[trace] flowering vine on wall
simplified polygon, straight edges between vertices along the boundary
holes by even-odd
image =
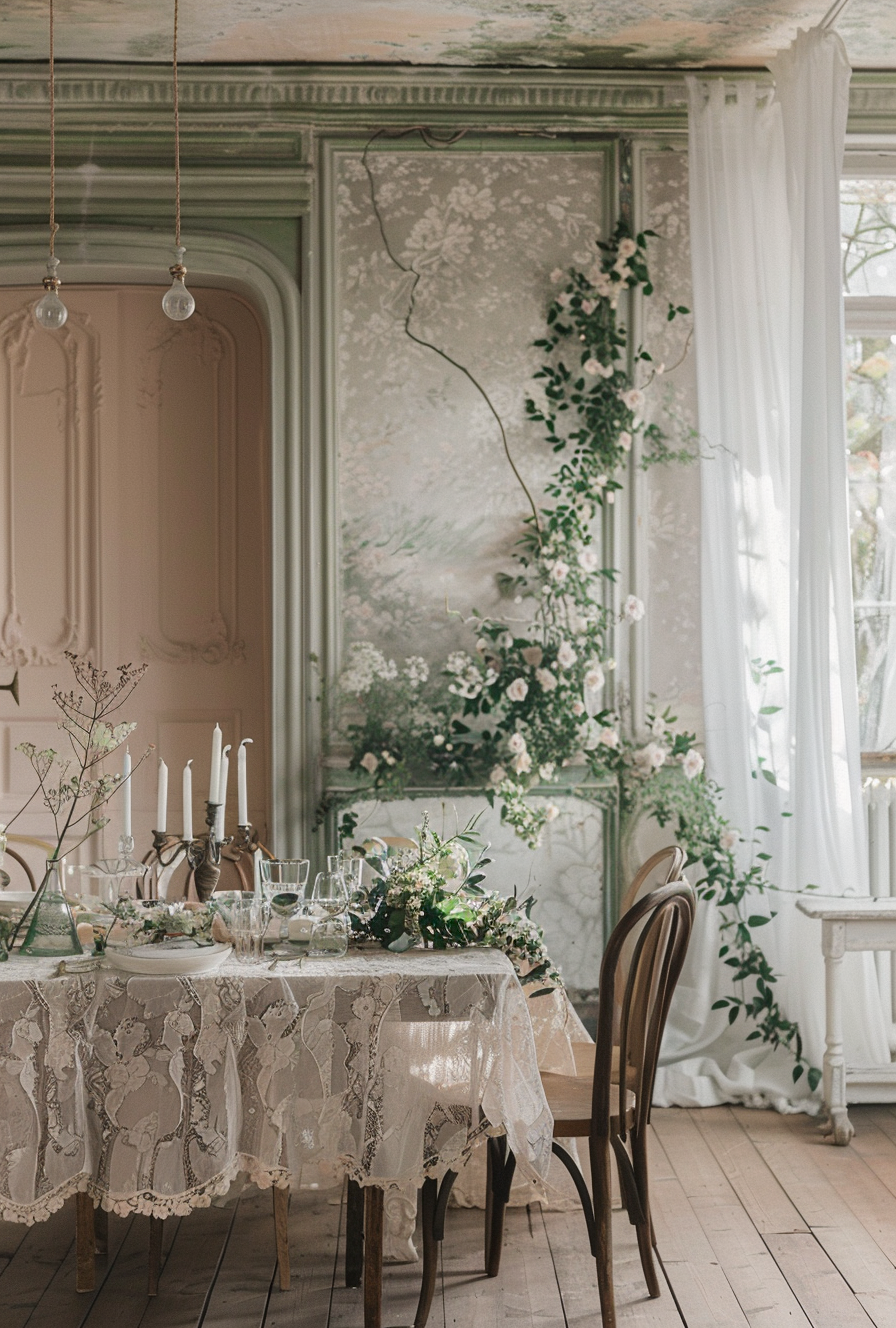
[[[578,769],[585,779],[618,779],[623,817],[650,816],[661,825],[671,824],[691,863],[701,867],[698,894],[720,908],[723,959],[731,968],[733,993],[721,1001],[732,1023],[741,1013],[756,1025],[747,1037],[786,1047],[794,1057],[794,1081],[806,1073],[814,1090],[820,1073],[804,1059],[798,1026],[785,1017],[774,996],[776,977],[753,933],[774,915],[758,912],[750,900],[771,890],[760,853],[743,869],[742,837],[720,816],[717,787],[706,777],[694,734],[683,730],[668,710],[648,716],[649,732],[634,738],[607,697],[616,630],[635,628],[645,608],[633,594],[618,600],[615,569],[602,566],[597,518],[616,501],[636,438],[643,465],[694,458],[691,446],[675,447],[658,424],[645,419],[646,394],[664,370],[642,346],[632,347],[618,308],[632,292],[653,293],[645,254],[651,231],[632,235],[622,222],[608,241],[599,243],[592,268],[551,274],[559,289],[548,307],[546,334],[536,342],[544,360],[527,395],[526,410],[559,460],[539,507],[518,475],[531,509],[525,518],[514,567],[498,579],[506,611],[499,616],[470,615],[471,650],[452,652],[438,671],[415,655],[399,663],[365,640],[352,643],[338,686],[337,727],[351,748],[350,764],[379,796],[399,797],[414,780],[479,787],[528,846],[538,846],[546,824],[561,814],[553,800],[529,796],[534,785],[549,788],[562,768]],[[689,311],[669,304],[669,321]],[[465,367],[457,366],[485,397],[484,391]],[[413,287],[405,328],[413,313]]]

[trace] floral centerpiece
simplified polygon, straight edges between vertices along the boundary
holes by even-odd
[[[144,903],[130,899],[119,899],[108,909],[114,917],[97,948],[101,952],[113,928],[119,923],[126,934],[128,945],[156,945],[175,940],[190,940],[202,946],[215,944],[212,930],[215,919],[221,913],[214,901],[204,905],[192,906],[179,902]]]
[[[535,898],[521,900],[484,889],[486,858],[475,831],[476,817],[449,839],[440,838],[431,828],[425,815],[414,846],[390,855],[361,850],[376,877],[367,894],[375,911],[367,921],[352,914],[353,933],[358,939],[373,938],[392,952],[402,952],[417,944],[439,949],[477,945],[496,948],[507,954],[523,984],[542,983],[538,995],[563,985],[560,974],[549,958],[541,928],[530,917]],[[479,846],[479,852],[472,862],[468,847]]]

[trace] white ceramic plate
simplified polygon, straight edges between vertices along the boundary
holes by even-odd
[[[214,945],[201,947],[191,946],[175,949],[149,945],[127,948],[108,948],[107,953],[109,963],[114,967],[126,972],[137,974],[194,975],[213,971],[230,955],[232,947],[228,944],[216,943]]]

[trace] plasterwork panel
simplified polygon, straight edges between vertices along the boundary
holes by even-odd
[[[646,477],[646,510],[638,515],[646,523],[648,623],[649,638],[647,688],[661,703],[672,702],[681,721],[702,732],[700,617],[700,488],[699,463],[653,466]],[[695,365],[692,342],[680,367],[672,368],[682,357],[692,319],[666,321],[668,302],[692,308],[689,240],[687,154],[682,151],[645,152],[642,162],[643,224],[657,231],[661,238],[653,241],[651,264],[656,293],[644,301],[644,341],[654,358],[670,367],[651,393],[654,417],[668,430],[683,438],[697,427]]]
[[[499,608],[495,574],[508,567],[528,505],[506,462],[498,429],[482,399],[458,369],[408,339],[403,327],[411,281],[389,261],[380,235],[359,153],[340,153],[336,167],[337,217],[339,496],[341,506],[344,639],[370,638],[392,654],[422,653],[435,661],[470,639],[461,614]],[[516,464],[538,497],[554,460],[523,413],[526,387],[539,361],[531,343],[542,331],[552,268],[586,261],[603,219],[603,153],[424,152],[373,152],[369,156],[387,237],[399,259],[421,273],[411,330],[442,348],[481,380],[503,419]]]
[[[15,293],[4,300],[8,311],[0,323],[0,508],[3,534],[0,538],[0,594],[3,600],[0,627],[0,662],[7,664],[58,665],[65,650],[87,651],[96,643],[96,570],[93,544],[96,515],[95,491],[99,373],[94,330],[89,316],[72,317],[60,333],[48,334],[36,325],[31,315],[32,300]]]

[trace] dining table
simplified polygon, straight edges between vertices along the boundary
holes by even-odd
[[[567,1017],[565,998],[544,997],[537,1018],[508,957],[493,949],[413,949],[399,955],[378,948],[351,950],[344,957],[247,964],[229,956],[215,971],[195,976],[129,974],[107,963],[89,971],[59,974],[59,961],[12,956],[0,969],[0,1218],[25,1224],[44,1220],[76,1193],[107,1212],[166,1218],[217,1202],[238,1181],[292,1189],[355,1182],[382,1215],[383,1196],[403,1197],[462,1168],[486,1137],[503,1136],[516,1158],[518,1179],[535,1194],[544,1194],[551,1155],[552,1122],[538,1070],[573,1058],[568,1036],[555,1036]],[[365,1325],[378,1325],[382,1251],[382,1217],[365,1234]]]

